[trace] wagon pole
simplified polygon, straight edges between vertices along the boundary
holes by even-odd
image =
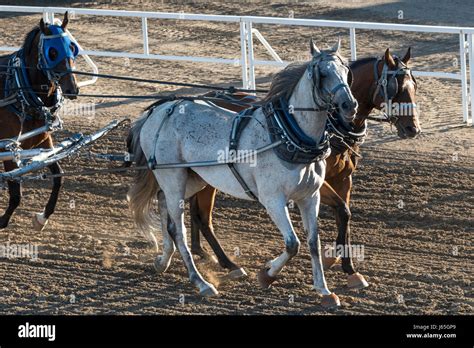
[[[233,159],[224,161],[213,160],[178,163],[174,163],[156,164],[151,167],[149,166],[124,166],[112,168],[89,170],[74,172],[67,172],[55,174],[42,174],[34,176],[22,176],[14,178],[8,178],[8,180],[18,181],[21,182],[33,180],[45,180],[63,177],[68,177],[89,176],[99,174],[121,173],[122,172],[146,170],[181,168],[204,167],[224,165],[228,165],[230,163],[237,163],[244,162],[249,157],[254,156],[274,148],[282,144],[285,141],[281,139],[255,150],[255,154],[246,154],[242,156],[239,156]],[[124,155],[124,158],[132,159],[128,155]]]

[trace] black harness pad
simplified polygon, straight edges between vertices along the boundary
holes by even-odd
[[[295,119],[288,111],[285,101],[281,100],[278,102],[269,103],[263,106],[263,111],[266,117],[270,137],[273,142],[283,139],[285,142],[273,149],[279,158],[287,162],[293,163],[306,164],[318,161],[327,158],[330,153],[330,147],[328,134],[326,132],[322,141],[318,144],[308,137],[299,127]]]

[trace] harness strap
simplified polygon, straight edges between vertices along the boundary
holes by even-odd
[[[251,116],[256,108],[246,109],[242,112],[237,115],[233,121],[229,145],[229,153],[237,153],[238,144],[240,136],[243,130],[248,124],[251,119]],[[228,165],[230,169],[239,183],[242,187],[247,195],[252,199],[258,201],[258,198],[252,191],[248,186],[236,168],[234,162],[229,162]]]
[[[160,132],[164,125],[173,113],[175,109],[175,108],[179,103],[183,102],[182,98],[181,100],[174,101],[171,106],[166,109],[166,112],[165,117],[160,124],[155,136],[153,149],[155,149],[157,144]],[[157,165],[155,154],[155,150],[154,152],[153,150],[152,155],[148,161],[148,166],[151,170],[152,169]],[[155,108],[151,108],[147,116],[148,117],[153,113],[154,109]]]

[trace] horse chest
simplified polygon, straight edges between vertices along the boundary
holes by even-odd
[[[307,197],[309,195],[313,195],[321,186],[323,182],[323,174],[325,170],[324,164],[319,165],[312,163],[311,165],[303,167],[299,172],[294,174],[292,178],[292,185],[289,185],[289,194],[290,198],[296,200]]]
[[[348,151],[344,151],[343,153],[340,153],[334,156],[330,156],[327,160],[327,165],[326,180],[340,175],[347,176],[351,175],[355,169],[355,164],[354,164]]]

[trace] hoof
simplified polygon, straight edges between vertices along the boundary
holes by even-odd
[[[244,278],[248,276],[246,272],[243,268],[240,268],[229,272],[227,276],[232,279],[237,279]]]
[[[36,213],[33,217],[32,221],[33,223],[33,228],[35,231],[39,231],[39,232],[43,230],[48,222],[48,219],[45,219],[43,213]]]
[[[200,291],[200,295],[204,297],[210,297],[215,296],[219,293],[218,292],[215,287],[211,284],[209,286]]]
[[[347,286],[352,289],[361,289],[365,288],[369,286],[368,282],[365,279],[360,273],[357,272],[353,274],[348,276],[347,281]]]
[[[8,221],[4,220],[5,219],[0,219],[0,229],[6,229],[4,228],[8,227]]]
[[[330,295],[323,295],[322,298],[321,304],[324,309],[335,309],[340,307],[341,305],[339,298],[335,293],[331,293]]]
[[[155,260],[154,263],[154,267],[157,273],[160,274],[161,274],[167,271],[168,267],[169,269],[170,262],[163,264],[161,255],[160,257],[159,255]]]
[[[226,276],[229,279],[235,280],[247,277],[247,274],[243,268],[238,268],[240,269],[233,270],[229,272]]]
[[[341,257],[339,256],[336,257],[327,255],[334,255],[334,248],[331,246],[325,246],[322,255],[322,261],[324,270],[328,270],[329,269],[333,266],[341,262]]]
[[[258,272],[257,277],[260,285],[263,289],[267,289],[270,288],[271,284],[278,279],[276,278],[278,277],[272,277],[268,275],[268,270],[267,268],[263,268]]]
[[[231,281],[233,281],[244,278],[248,276],[244,269],[243,268],[239,268],[228,272],[226,275],[219,277],[219,284],[222,284]]]

